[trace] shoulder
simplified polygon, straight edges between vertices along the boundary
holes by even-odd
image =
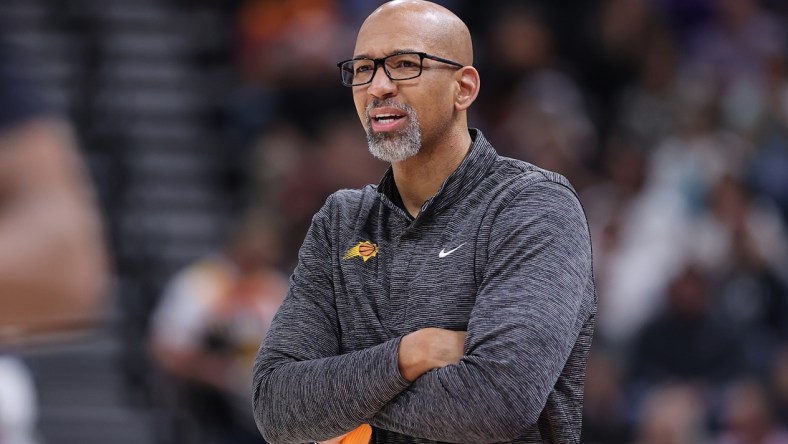
[[[333,217],[340,216],[344,214],[352,214],[357,213],[362,208],[371,205],[377,198],[377,193],[375,185],[368,185],[360,189],[342,189],[330,194],[316,216],[323,215]]]
[[[368,192],[374,192],[374,186],[369,185],[360,189],[340,189],[330,195],[327,200],[327,203],[339,208],[353,207],[358,206]]]
[[[312,225],[315,229],[321,229],[329,232],[337,230],[347,230],[354,226],[356,222],[364,215],[368,214],[379,197],[375,186],[368,185],[360,189],[344,189],[336,191],[329,196],[319,211],[313,216]]]
[[[528,207],[541,212],[554,208],[577,209],[583,212],[577,193],[568,180],[561,174],[538,167],[525,161],[499,156],[492,168],[487,178],[488,187],[493,188],[494,201],[498,202],[496,206],[509,206],[515,204]]]
[[[483,224],[488,231],[492,246],[497,248],[508,242],[511,247],[524,244],[543,247],[549,245],[574,256],[589,267],[591,262],[590,234],[585,212],[575,191],[567,179],[557,173],[542,169],[528,163],[512,159],[500,158],[497,167],[501,186],[493,196],[486,210]]]
[[[493,168],[493,173],[512,179],[511,185],[515,187],[525,187],[537,184],[545,184],[550,183],[554,184],[559,188],[564,188],[573,194],[576,194],[574,189],[568,180],[559,173],[547,170],[522,160],[499,156]]]

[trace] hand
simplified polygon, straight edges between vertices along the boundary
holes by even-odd
[[[458,363],[464,355],[464,344],[466,335],[466,331],[455,331],[438,328],[425,328],[411,333],[403,337],[400,343],[398,358],[399,369],[403,377],[411,382],[430,370]]]

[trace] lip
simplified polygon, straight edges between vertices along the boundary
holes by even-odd
[[[375,108],[369,111],[368,114],[371,124],[371,129],[376,132],[387,132],[398,131],[406,126],[408,117],[407,113],[395,107],[382,107],[380,108]],[[381,121],[376,118],[389,115],[396,117],[388,121]]]

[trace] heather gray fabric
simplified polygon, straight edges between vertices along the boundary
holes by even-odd
[[[338,436],[365,422],[374,426],[374,443],[460,442],[465,443],[579,443],[585,368],[593,331],[596,306],[589,235],[582,207],[567,179],[524,162],[498,156],[480,132],[472,129],[472,151],[415,220],[392,202],[393,178],[390,170],[377,187],[340,191],[331,196],[315,217],[302,247],[289,292],[261,348],[254,366],[254,412],[259,428],[270,443],[301,443]],[[468,331],[462,362],[429,372],[410,384],[400,376],[397,364],[398,341],[405,334],[427,326]],[[345,259],[346,252],[366,240],[378,245],[377,255],[364,260],[358,255]]]

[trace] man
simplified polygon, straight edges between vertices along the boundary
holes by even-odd
[[[292,443],[335,439],[365,423],[373,427],[373,443],[467,442],[564,443],[579,441],[584,374],[596,309],[589,236],[585,216],[573,190],[564,178],[521,161],[499,157],[480,132],[468,128],[466,113],[479,92],[479,74],[472,66],[471,36],[461,20],[444,8],[426,1],[394,0],[373,11],[359,31],[353,59],[339,64],[344,85],[351,86],[359,117],[367,132],[370,152],[392,165],[377,187],[335,192],[315,216],[300,253],[288,294],[260,350],[254,367],[254,408],[257,424],[269,443]]]

